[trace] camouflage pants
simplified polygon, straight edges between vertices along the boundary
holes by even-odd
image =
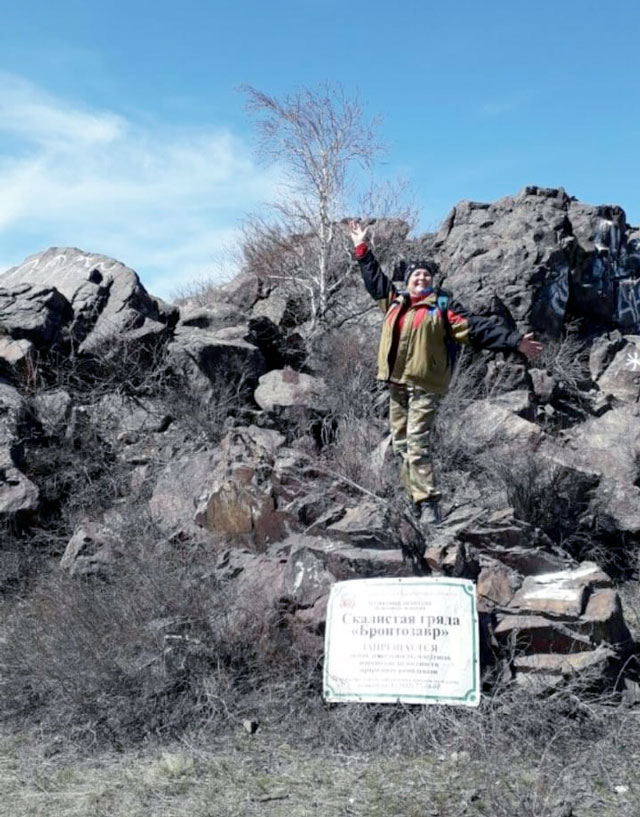
[[[402,481],[409,497],[413,502],[420,502],[427,499],[440,499],[440,494],[435,487],[433,467],[429,453],[429,435],[435,420],[436,412],[441,396],[425,391],[414,385],[409,384],[405,385],[390,384],[390,405],[389,418],[394,452],[402,457]]]

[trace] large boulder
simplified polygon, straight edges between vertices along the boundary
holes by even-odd
[[[121,553],[123,546],[122,538],[113,527],[106,523],[87,519],[76,528],[66,547],[60,562],[60,567],[74,577],[89,577],[112,578],[114,564]]]
[[[290,516],[279,507],[274,484],[274,463],[285,438],[276,431],[250,426],[231,429],[216,449],[177,459],[168,463],[160,474],[149,503],[152,516],[173,532],[181,531],[190,534],[206,534],[239,546],[263,549],[267,543],[280,540],[285,534],[285,524]]]
[[[194,518],[195,522],[214,534],[225,537],[237,543],[247,543],[261,549],[268,543],[280,540],[285,534],[288,515],[279,508],[273,484],[273,467],[278,451],[284,443],[284,438],[279,432],[252,426],[232,429],[221,442],[218,452],[219,459],[216,467],[202,487]]]
[[[152,434],[162,432],[169,428],[174,418],[163,401],[144,397],[133,397],[113,392],[104,395],[95,403],[85,406],[85,411],[102,438],[110,440],[111,444],[119,442],[130,444],[149,438]]]
[[[640,261],[640,244],[628,226],[623,208],[608,205],[594,206],[579,202],[567,195],[563,189],[550,189],[530,186],[514,196],[508,196],[490,204],[464,200],[455,206],[438,233],[423,240],[424,249],[435,253],[443,269],[446,285],[475,311],[492,312],[503,306],[521,330],[532,328],[546,336],[560,337],[567,316],[582,317],[603,327],[619,327],[626,331],[635,331],[640,325],[640,281],[637,274]]]
[[[589,354],[589,366],[590,374],[593,380],[597,381],[612,361],[618,352],[626,346],[627,342],[618,330],[614,330],[597,336],[593,339]]]
[[[493,296],[498,295],[520,327],[534,323],[536,328],[557,336],[561,330],[568,300],[570,263],[563,243],[572,235],[566,213],[570,199],[563,190],[544,190],[526,187],[519,195],[505,197],[492,204],[464,201],[455,206],[434,241],[446,278],[446,286],[477,311],[494,311]]]
[[[0,277],[1,294],[6,292],[13,300],[13,305],[4,307],[9,314],[12,336],[44,341],[51,340],[64,324],[68,339],[79,345],[80,351],[91,351],[111,337],[140,339],[164,334],[168,316],[148,294],[134,271],[118,261],[103,255],[84,252],[78,249],[55,247],[28,257],[23,263],[4,272]]]
[[[593,417],[561,435],[558,439],[560,449],[555,458],[564,465],[572,466],[577,470],[590,471],[628,485],[634,485],[640,473],[640,408],[636,405],[621,405],[598,417]]]
[[[252,314],[256,317],[266,317],[278,326],[284,329],[291,328],[303,324],[310,316],[309,302],[301,296],[289,293],[282,288],[276,288],[270,292],[268,296],[260,299],[253,305]]]
[[[231,304],[223,302],[216,302],[205,305],[189,305],[180,307],[180,316],[176,328],[195,328],[213,331],[242,323],[243,315],[239,308]]]
[[[14,380],[25,382],[33,381],[36,374],[35,351],[33,343],[25,338],[16,339],[6,336],[0,336],[0,373],[8,376]]]
[[[640,533],[640,489],[636,486],[640,473],[640,433],[639,410],[637,404],[622,404],[600,416],[591,418],[562,434],[555,440],[546,439],[539,450],[539,455],[553,466],[573,473],[575,483],[592,484],[586,495],[591,516],[599,519],[610,532],[623,531],[635,534]],[[584,519],[586,523],[590,517],[585,508]]]
[[[261,553],[236,548],[223,551],[216,562],[215,573],[233,602],[230,606],[229,615],[242,617],[248,613],[253,617],[265,618],[275,610],[280,610],[294,637],[297,649],[313,654],[318,657],[322,654],[328,595],[331,587],[336,581],[384,576],[391,577],[413,576],[413,564],[399,549],[385,550],[355,547],[320,536],[311,536],[297,533],[269,546]]]

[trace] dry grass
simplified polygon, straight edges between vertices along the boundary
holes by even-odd
[[[36,739],[34,735],[6,736],[0,740],[0,783],[3,793],[0,814],[15,817],[50,815],[76,817],[89,813],[107,817],[144,817],[265,815],[299,817],[316,814],[326,817],[409,817],[468,815],[475,817],[557,817],[561,814],[591,817],[636,817],[640,785],[636,770],[640,755],[640,712],[594,705],[559,719],[557,709],[521,699],[506,707],[497,701],[485,701],[480,711],[460,715],[450,709],[342,706],[327,711],[351,738],[341,744],[330,729],[322,742],[309,737],[304,722],[295,729],[264,722],[256,734],[248,735],[236,719],[222,739],[194,729],[181,740],[121,753],[97,753],[85,758]],[[523,729],[542,715],[546,727],[541,736],[529,736]],[[364,736],[364,725],[374,726],[376,746],[357,745]],[[526,706],[530,713],[523,721],[520,715]]]
[[[241,608],[211,576],[211,553],[193,543],[168,544],[139,509],[133,511],[120,531],[123,546],[103,579],[71,579],[54,566],[24,597],[6,606],[0,643],[0,715],[15,725],[38,722],[48,734],[63,734],[68,744],[125,746],[155,735],[180,735],[193,721],[221,728],[267,680],[274,684],[283,678],[304,677],[304,660],[293,650],[276,609],[258,616],[255,606]]]

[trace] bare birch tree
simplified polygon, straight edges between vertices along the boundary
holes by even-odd
[[[352,192],[356,169],[369,169],[382,149],[376,135],[378,122],[365,120],[362,108],[357,98],[348,98],[341,87],[324,86],[318,91],[305,89],[279,100],[250,86],[244,86],[248,109],[258,120],[261,156],[282,166],[284,174],[284,187],[281,198],[273,204],[272,217],[250,220],[246,226],[245,260],[258,272],[272,278],[283,278],[303,289],[308,297],[312,327],[324,320],[335,297],[352,267],[344,232],[338,223],[345,216],[344,207]]]

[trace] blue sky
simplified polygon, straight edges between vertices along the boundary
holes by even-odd
[[[350,5],[331,0],[146,1],[0,0],[0,270],[54,244],[110,254],[137,270],[148,289],[166,298],[195,278],[229,275],[242,218],[275,195],[279,173],[256,160],[253,126],[237,88],[245,82],[276,96],[327,81],[359,94],[368,116],[382,115],[380,135],[388,149],[377,173],[381,179],[401,173],[411,182],[423,229],[433,229],[459,199],[493,200],[528,185],[563,186],[570,194],[589,202],[622,204],[631,223],[640,223],[639,149],[640,123],[638,45],[640,38],[640,2],[623,0],[612,6],[587,0],[412,2],[401,0]]]

